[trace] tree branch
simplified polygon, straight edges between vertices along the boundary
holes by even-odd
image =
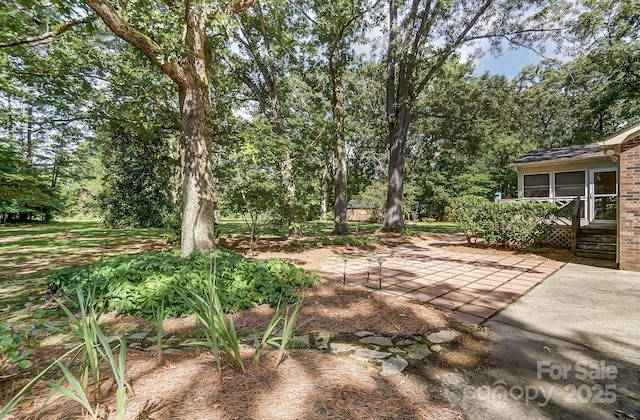
[[[466,41],[466,36],[494,2],[494,0],[487,0],[476,12],[472,19],[467,24],[454,41],[441,51],[440,56],[436,63],[431,68],[427,74],[418,85],[418,88],[414,91],[415,97],[419,95],[426,85],[441,68],[452,53],[462,44]]]
[[[50,31],[40,35],[20,40],[15,40],[0,44],[0,48],[8,48],[16,46],[28,44],[29,45],[37,45],[42,43],[49,42],[53,38],[62,34],[77,25],[84,24],[89,22],[95,19],[95,16],[91,15],[81,19],[72,20],[65,23],[53,31]]]
[[[105,0],[83,0],[103,21],[116,35],[142,52],[157,66],[178,85],[181,86],[186,83],[186,79],[183,68],[175,62],[163,60],[164,52],[162,47],[152,39],[135,28],[121,17],[116,9]]]

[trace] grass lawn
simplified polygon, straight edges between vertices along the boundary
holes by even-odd
[[[216,227],[219,237],[244,238],[249,236],[249,229],[243,219],[222,219]],[[445,233],[449,234],[454,233],[459,233],[460,231],[456,225],[451,223],[439,223],[408,222],[406,226],[408,233],[431,233],[440,234]],[[313,221],[303,223],[301,227],[304,235],[314,236],[331,234],[333,226],[333,221]],[[371,223],[365,223],[349,222],[349,229],[351,233],[373,233],[379,230],[382,226],[381,224]],[[283,237],[287,236],[287,227],[283,225],[273,225],[268,228],[262,236],[263,239]]]
[[[71,221],[46,224],[28,224],[4,226],[0,227],[0,272],[7,278],[43,278],[55,269],[71,265],[85,264],[96,260],[102,255],[113,255],[125,252],[137,252],[139,244],[160,245],[168,231],[164,229],[104,229],[98,221]]]

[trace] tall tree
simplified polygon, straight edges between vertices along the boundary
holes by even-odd
[[[118,37],[140,50],[156,66],[176,84],[178,89],[181,119],[181,138],[179,142],[183,197],[181,247],[181,256],[189,256],[194,250],[207,251],[214,246],[214,220],[215,202],[213,193],[214,183],[212,169],[212,144],[218,133],[218,129],[212,115],[211,76],[213,60],[209,29],[213,24],[223,25],[230,15],[241,12],[252,6],[255,0],[244,0],[227,3],[210,2],[205,0],[187,1],[183,3],[155,1],[142,3],[138,2],[112,2],[105,0],[83,0]],[[182,33],[181,39],[177,39],[173,34]]]
[[[416,99],[430,84],[451,55],[462,46],[484,38],[497,40],[495,46],[504,38],[523,44],[530,42],[544,33],[543,18],[548,15],[542,10],[531,13],[528,2],[515,2],[504,0],[464,0],[452,2],[447,0],[409,1],[389,0],[389,22],[386,79],[386,107],[388,127],[389,157],[389,178],[386,210],[383,231],[400,231],[404,229],[402,197],[406,174],[405,163],[406,141],[413,115]]]
[[[261,111],[269,122],[275,135],[273,147],[278,148],[281,154],[280,171],[282,185],[286,193],[288,209],[286,213],[290,236],[297,236],[300,232],[297,222],[299,210],[296,185],[294,181],[294,160],[292,154],[293,146],[291,137],[287,134],[284,100],[287,74],[298,42],[295,29],[295,16],[286,1],[280,0],[263,4],[259,3],[246,13],[234,17],[238,30],[236,44],[226,52],[218,52],[226,61],[234,73],[245,86],[254,101],[256,101]]]

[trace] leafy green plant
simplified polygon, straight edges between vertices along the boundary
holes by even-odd
[[[125,378],[125,373],[127,349],[124,337],[119,337],[119,356],[115,358],[110,342],[104,334],[99,324],[99,314],[96,310],[97,300],[93,292],[86,296],[79,286],[76,290],[76,295],[80,313],[77,318],[69,307],[58,301],[71,326],[71,333],[81,340],[81,343],[75,346],[43,370],[24,387],[15,396],[0,413],[0,419],[12,410],[16,405],[22,401],[39,381],[54,367],[60,368],[62,375],[57,382],[45,381],[52,391],[45,400],[40,410],[42,411],[55,393],[59,393],[75,402],[79,403],[88,414],[94,418],[98,418],[99,406],[93,406],[87,394],[88,390],[89,376],[93,377],[94,393],[94,399],[99,399],[101,386],[100,377],[100,364],[106,360],[111,368],[117,386],[116,395],[117,416],[119,420],[123,420],[127,391],[130,387]],[[69,369],[79,357],[82,362],[79,374],[75,374]],[[61,386],[66,379],[71,389]],[[65,333],[57,327],[49,326],[54,330]],[[70,361],[66,364],[61,362],[70,357]]]
[[[208,287],[201,291],[194,290],[176,289],[183,298],[195,315],[198,321],[203,325],[205,340],[193,343],[193,345],[200,345],[208,347],[214,355],[219,373],[221,369],[220,351],[223,351],[237,368],[243,373],[245,370],[239,348],[239,343],[232,318],[227,319],[222,305],[220,301],[219,295],[216,283],[216,267],[210,267]]]
[[[505,245],[517,245],[523,247],[535,244],[543,244],[546,240],[546,236],[549,228],[557,214],[557,207],[551,203],[527,202],[523,203],[515,202],[490,202],[482,197],[464,196],[452,199],[447,211],[448,218],[462,229],[466,236],[468,242],[476,241],[478,237],[483,237],[487,242]]]
[[[99,349],[100,339],[99,341],[100,328],[98,324],[99,314],[96,310],[95,300],[95,289],[91,289],[91,291],[86,297],[80,286],[75,289],[79,314],[77,318],[68,307],[58,299],[56,299],[60,307],[64,312],[71,327],[71,332],[79,339],[82,344],[77,355],[81,358],[82,365],[80,373],[80,377],[83,389],[87,390],[88,386],[89,376],[93,377],[93,383],[97,399],[100,395],[100,365],[102,356]],[[61,333],[66,333],[57,327],[50,326],[49,328]]]
[[[31,363],[27,358],[34,350],[27,348],[28,342],[26,338],[30,329],[28,326],[16,327],[4,321],[0,321],[0,380],[13,376],[18,373],[13,373],[14,367],[25,369],[30,367]]]
[[[65,268],[52,273],[46,282],[53,292],[65,294],[72,300],[78,299],[70,291],[79,285],[86,291],[94,286],[107,310],[125,314],[141,315],[152,318],[157,297],[164,294],[165,316],[180,316],[190,312],[190,308],[181,295],[172,291],[179,289],[202,291],[209,286],[209,264],[212,254],[194,253],[190,258],[182,258],[175,252],[153,252],[108,258],[98,263],[85,266]],[[219,248],[214,252],[217,263],[216,282],[221,303],[226,313],[250,308],[255,304],[268,304],[275,307],[281,298],[290,303],[296,300],[294,288],[313,284],[318,276],[278,259],[268,261],[247,259],[238,254]]]
[[[486,223],[486,218],[489,212],[489,208],[491,204],[486,198],[467,195],[452,199],[446,210],[446,219],[457,224],[465,235],[468,243],[475,243],[479,237],[483,234]]]
[[[257,362],[261,355],[262,348],[266,345],[270,345],[279,349],[276,362],[277,367],[288,354],[289,348],[295,333],[297,319],[303,305],[303,301],[298,301],[293,306],[293,311],[289,312],[290,308],[285,305],[278,305],[275,314],[271,319],[255,352],[253,361]],[[282,334],[279,336],[272,336],[274,329],[283,321]]]

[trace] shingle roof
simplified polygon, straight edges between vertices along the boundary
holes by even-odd
[[[598,143],[592,143],[588,144],[576,145],[546,149],[542,149],[531,151],[512,162],[509,166],[514,166],[523,164],[563,160],[567,160],[580,158],[603,157],[605,156],[602,149]]]

